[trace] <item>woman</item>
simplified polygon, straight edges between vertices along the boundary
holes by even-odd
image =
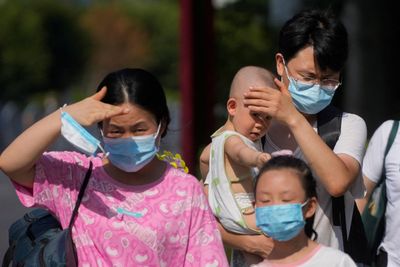
[[[49,209],[59,220],[63,228],[68,227],[69,219],[84,175],[91,161],[93,165],[93,170],[72,232],[78,258],[79,266],[204,266],[208,264],[227,265],[226,258],[214,218],[210,212],[201,187],[196,178],[172,167],[167,163],[154,156],[158,150],[161,138],[165,136],[170,118],[163,89],[155,77],[146,71],[139,69],[123,69],[107,75],[98,87],[97,93],[90,97],[56,111],[36,123],[20,135],[0,156],[0,167],[12,180],[21,201],[26,207],[39,206]],[[60,132],[74,140],[73,136],[79,135],[75,128],[69,126],[75,121],[84,126],[99,124],[102,132],[105,153],[90,157],[76,152],[43,152],[60,136]],[[79,142],[81,148],[85,142]]]

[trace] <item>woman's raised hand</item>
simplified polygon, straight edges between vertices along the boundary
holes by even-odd
[[[279,80],[275,77],[274,81],[278,88],[278,90],[274,88],[270,87],[257,88],[253,87],[249,88],[249,91],[244,93],[244,104],[252,111],[256,113],[262,113],[284,123],[289,124],[290,122],[295,116],[300,114],[297,110],[293,104],[288,90],[284,83]]]
[[[105,86],[100,91],[80,101],[68,106],[64,107],[63,110],[68,113],[79,123],[84,126],[89,126],[101,121],[108,119],[115,116],[128,113],[129,109],[118,106],[108,104],[101,102],[106,93],[107,89]]]

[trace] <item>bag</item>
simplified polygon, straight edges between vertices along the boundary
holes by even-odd
[[[342,236],[344,251],[351,256],[352,259],[357,263],[368,264],[371,260],[369,255],[365,252],[367,248],[367,239],[360,213],[354,201],[354,207],[352,217],[352,221],[348,238],[347,235],[347,231],[344,196],[332,197],[332,217],[333,225],[341,227]],[[333,150],[336,143],[340,135],[342,115],[342,111],[330,105],[319,113],[317,117],[318,121],[318,133],[328,146]]]
[[[35,209],[27,213],[20,219],[13,223],[9,229],[9,247],[4,257],[2,267],[8,267],[12,261],[12,267],[17,267],[21,266],[28,267],[71,266],[73,267],[78,265],[77,257],[74,244],[73,243],[71,230],[78,212],[79,207],[92,172],[92,162],[91,162],[82,184],[78,196],[69,224],[68,228],[63,230],[58,220],[46,209]]]
[[[390,133],[387,144],[385,150],[383,161],[383,166],[382,173],[381,177],[369,199],[365,208],[362,215],[362,220],[367,234],[368,244],[368,254],[372,255],[373,259],[376,257],[378,248],[383,238],[385,230],[385,215],[387,199],[386,196],[386,186],[385,163],[386,157],[393,143],[397,133],[399,125],[399,121],[394,121]]]

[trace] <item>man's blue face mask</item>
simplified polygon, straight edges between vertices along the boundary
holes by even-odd
[[[296,108],[301,112],[305,114],[316,114],[322,110],[330,104],[335,92],[335,88],[334,90],[322,87],[321,85],[312,83],[308,84],[295,79],[289,75],[285,64],[284,68],[289,81],[288,89],[291,95],[292,100]]]

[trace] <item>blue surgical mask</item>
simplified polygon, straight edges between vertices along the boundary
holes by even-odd
[[[154,134],[143,136],[134,136],[126,138],[111,138],[103,137],[105,148],[108,154],[108,158],[114,166],[126,172],[137,172],[150,162],[158,152],[159,148],[156,144],[156,140],[159,133],[160,127],[159,125],[157,132]]]
[[[61,114],[61,135],[69,142],[81,151],[90,155],[93,155],[99,147],[104,153],[104,151],[100,144],[100,141],[97,139],[86,130],[66,112],[62,111]]]
[[[303,216],[302,207],[307,204],[307,200],[304,204],[296,203],[277,205],[266,206],[260,207],[256,207],[255,211],[256,215],[256,224],[259,229],[265,234],[275,240],[280,241],[287,241],[293,238],[298,235],[305,225],[305,221]]]
[[[296,108],[301,112],[305,114],[316,114],[322,110],[329,105],[334,95],[335,91],[323,88],[318,84],[307,84],[297,80],[295,82],[294,78],[289,76],[286,65],[285,68],[286,74],[289,80],[289,84],[288,89],[291,95],[291,97]]]

